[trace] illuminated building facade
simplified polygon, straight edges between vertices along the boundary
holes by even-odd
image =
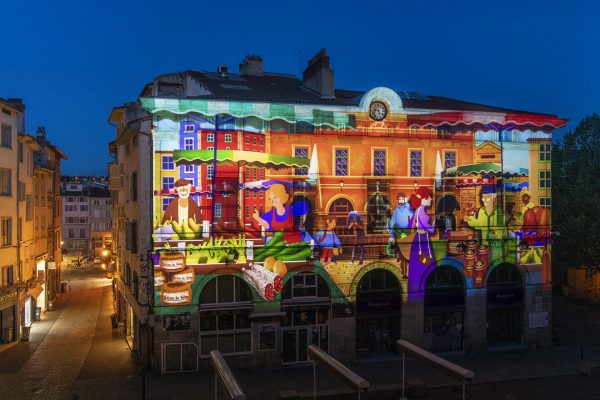
[[[210,350],[218,349],[239,366],[275,366],[307,362],[306,346],[313,342],[342,360],[394,351],[395,339],[402,338],[436,352],[456,350],[481,351],[508,344],[522,346],[550,343],[551,194],[548,145],[552,130],[567,123],[554,115],[525,112],[380,87],[364,92],[337,89],[325,50],[311,59],[302,77],[264,72],[260,56],[247,56],[236,74],[221,65],[216,73],[193,71],[162,75],[144,88],[137,102],[126,105],[144,112],[145,130],[133,129],[122,108],[114,109],[110,119],[119,123],[117,131],[152,139],[147,150],[152,187],[139,186],[139,192],[150,196],[151,206],[141,210],[152,224],[138,225],[139,235],[151,239],[150,259],[141,267],[153,300],[144,326],[153,338],[151,359],[155,369],[170,372],[203,368]],[[128,272],[120,267],[117,280],[126,281]]]

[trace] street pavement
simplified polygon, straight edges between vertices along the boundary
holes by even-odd
[[[145,386],[142,376],[135,368],[121,328],[113,330],[110,319],[113,305],[111,283],[97,267],[70,271],[70,287],[55,304],[55,311],[45,312],[42,321],[34,323],[29,340],[0,352],[0,399],[178,399],[206,399],[214,397],[214,377],[211,371],[183,374],[167,374],[145,373]],[[455,353],[442,355],[447,359],[475,372],[476,377],[468,386],[469,398],[496,400],[541,399],[600,399],[600,379],[583,376],[579,371],[581,354],[588,361],[600,361],[600,304],[569,302],[557,297],[553,308],[555,338],[560,345],[507,353],[473,354]],[[249,399],[275,399],[281,391],[295,391],[304,398],[312,398],[313,367],[233,370]],[[347,366],[370,381],[372,389],[366,399],[398,399],[400,395],[402,362],[398,356],[385,359],[360,360]],[[433,369],[412,359],[406,359],[406,379],[418,378],[429,387],[424,399],[432,400],[460,398],[457,383]],[[323,369],[318,368],[317,389],[322,398],[355,398],[338,380]]]

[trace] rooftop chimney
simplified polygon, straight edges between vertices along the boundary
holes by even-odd
[[[45,146],[46,142],[46,133],[44,125],[37,128],[36,136],[37,140],[40,145]]]
[[[224,64],[222,64],[218,66],[217,71],[220,77],[226,77],[228,74],[228,66]]]
[[[21,111],[24,111],[25,109],[25,105],[22,100],[21,98],[7,98],[7,101],[13,105],[13,106]]]
[[[256,55],[248,54],[245,58],[241,64],[239,64],[239,70],[241,75],[258,76],[263,76],[263,67],[262,58],[260,55]]]
[[[306,87],[318,93],[323,98],[335,98],[334,77],[334,71],[329,66],[330,57],[326,55],[326,49],[322,48],[308,63],[308,65],[303,74],[303,80]]]

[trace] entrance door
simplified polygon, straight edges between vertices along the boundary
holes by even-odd
[[[328,325],[316,325],[307,327],[288,327],[282,328],[282,364],[291,364],[307,362],[308,358],[307,352],[309,344],[315,344],[325,351],[328,351]]]
[[[400,326],[401,304],[402,304],[400,283],[393,273],[383,268],[378,268],[372,270],[363,276],[358,285],[356,296],[356,350],[358,355],[376,355],[380,353],[395,352],[394,342],[400,337]]]
[[[522,344],[523,304],[523,280],[522,275],[518,267],[512,264],[505,263],[497,266],[490,273],[487,284],[487,334],[488,346],[494,346],[510,344]]]
[[[488,309],[488,343],[491,345],[506,343],[521,343],[521,317],[522,311],[520,307],[510,307],[510,308]]]

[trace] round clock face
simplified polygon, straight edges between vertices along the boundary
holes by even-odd
[[[382,120],[386,117],[387,113],[387,108],[385,104],[381,102],[377,101],[375,101],[371,103],[369,112],[372,119],[377,121],[381,121]]]

